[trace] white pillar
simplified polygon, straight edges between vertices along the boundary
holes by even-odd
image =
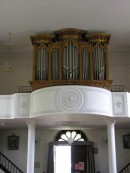
[[[28,144],[27,159],[27,173],[34,173],[34,166],[35,152],[35,130],[36,122],[34,121],[27,121],[28,129]]]
[[[115,119],[114,121],[110,120],[107,121],[107,126],[108,140],[108,146],[109,160],[109,173],[117,173],[117,167],[116,158],[116,154],[115,139]]]

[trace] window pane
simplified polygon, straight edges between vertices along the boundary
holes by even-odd
[[[77,134],[74,140],[75,140],[75,141],[80,139],[81,137],[81,135],[79,134]]]
[[[62,134],[61,138],[67,141],[68,139],[66,135],[64,134]]]

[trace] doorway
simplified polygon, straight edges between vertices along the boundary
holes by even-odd
[[[61,134],[61,131],[60,131],[57,136],[55,142],[51,142],[49,145],[48,164],[48,173],[95,173],[94,154],[93,144],[94,143],[87,140],[86,141],[87,137],[84,138],[84,136],[83,132],[76,131],[63,131],[63,129]]]

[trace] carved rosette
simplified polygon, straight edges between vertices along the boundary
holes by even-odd
[[[70,89],[61,89],[57,95],[57,98],[56,99],[58,108],[63,111],[75,111],[80,110],[81,106],[82,106],[84,101],[83,97],[83,93],[79,90],[72,88],[68,88]]]

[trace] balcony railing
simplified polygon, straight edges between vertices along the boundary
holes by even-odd
[[[0,167],[4,172],[13,173],[23,173],[23,171],[22,171],[13,163],[3,154],[0,152]]]
[[[111,87],[111,91],[114,92],[124,92],[124,85],[112,85]]]
[[[125,167],[120,170],[119,173],[130,173],[130,163],[128,163]]]
[[[30,86],[19,86],[18,89],[19,89],[19,93],[28,93],[32,92],[32,87]]]

